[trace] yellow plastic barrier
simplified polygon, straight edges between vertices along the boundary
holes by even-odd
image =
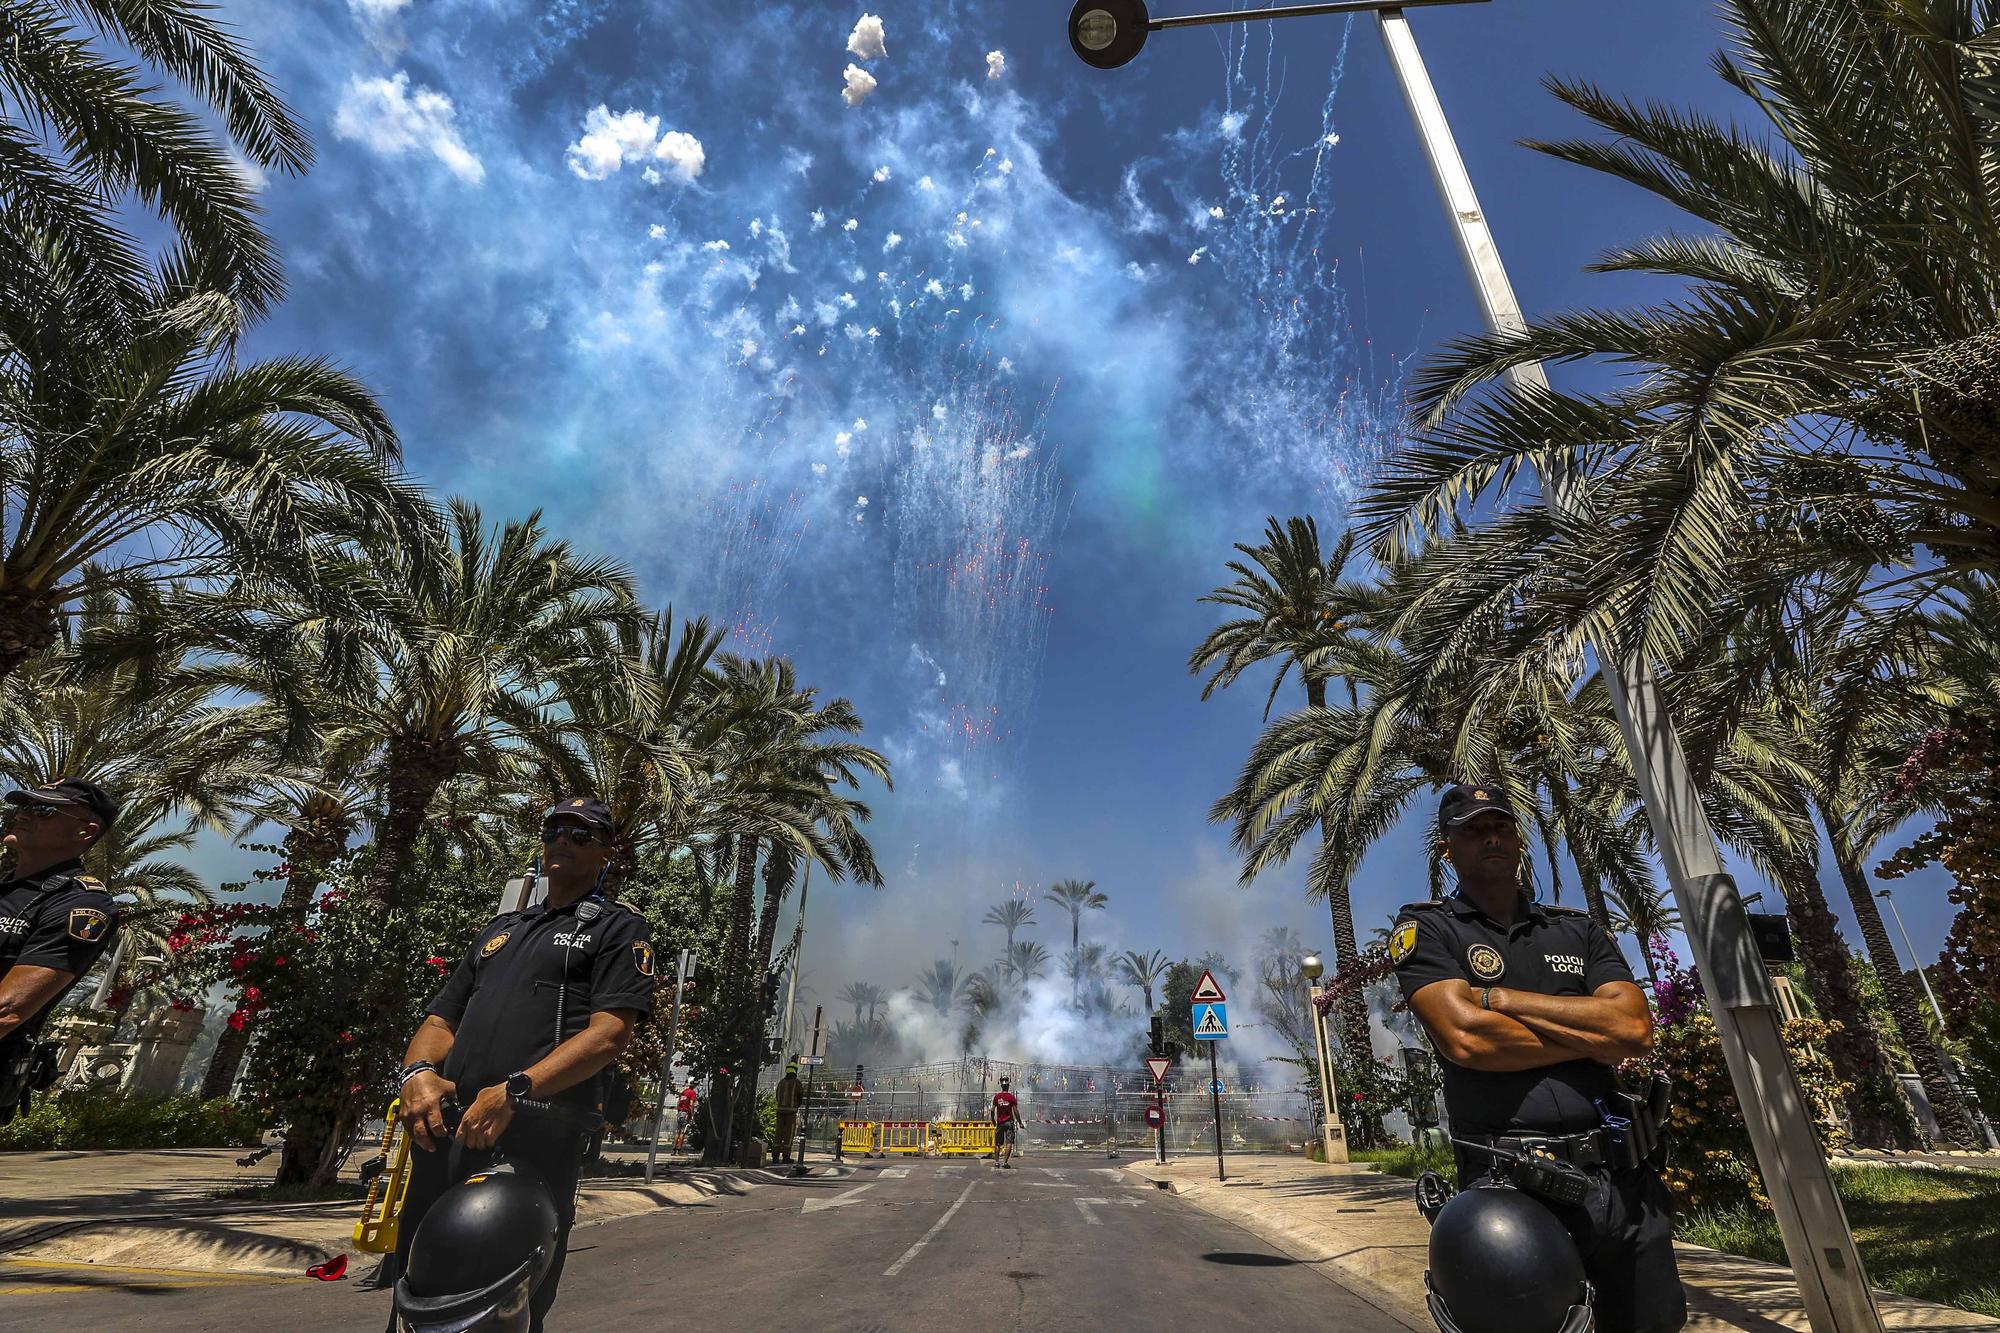
[[[883,1154],[919,1155],[927,1152],[929,1123],[924,1121],[884,1121],[880,1125],[879,1151]]]
[[[944,1120],[931,1125],[932,1150],[940,1155],[988,1155],[995,1151],[995,1126],[989,1121],[966,1121]]]
[[[409,1183],[410,1167],[410,1143],[397,1118],[401,1099],[391,1101],[386,1113],[382,1154],[386,1167],[369,1185],[361,1218],[354,1228],[353,1241],[361,1252],[387,1254],[397,1249],[400,1214]]]
[[[873,1156],[877,1141],[877,1123],[872,1121],[840,1121],[839,1126],[840,1136],[838,1154],[859,1153],[864,1156]]]

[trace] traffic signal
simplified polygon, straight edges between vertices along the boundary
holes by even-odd
[[[783,1047],[783,1037],[771,1036],[765,1039],[766,1052],[767,1058],[775,1060],[781,1055]]]
[[[1178,1042],[1169,1041],[1164,1043],[1162,1052],[1170,1062],[1178,1063],[1181,1048]]]
[[[1150,1033],[1149,1052],[1155,1056],[1163,1054],[1164,1032],[1164,1018],[1159,1015],[1153,1015],[1150,1021]]]

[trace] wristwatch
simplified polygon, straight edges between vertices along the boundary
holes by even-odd
[[[510,1100],[519,1100],[531,1097],[533,1090],[533,1080],[525,1070],[509,1075],[505,1082],[505,1089]]]

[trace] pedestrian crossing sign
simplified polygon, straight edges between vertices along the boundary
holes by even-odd
[[[1228,1028],[1225,1002],[1199,1003],[1192,1006],[1192,1031],[1196,1040],[1218,1040],[1228,1038]]]

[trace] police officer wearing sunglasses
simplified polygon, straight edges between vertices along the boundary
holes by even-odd
[[[98,959],[118,929],[119,912],[101,882],[81,871],[81,856],[113,823],[120,809],[101,787],[87,781],[63,778],[40,788],[8,792],[4,844],[13,854],[12,878],[0,883],[0,1124],[12,1118],[37,1086],[45,1086],[53,1075],[52,1051],[38,1053],[36,1039],[44,1020],[64,994]]]
[[[548,1185],[560,1223],[553,1266],[533,1295],[533,1327],[539,1330],[557,1292],[585,1143],[600,1120],[601,1074],[624,1049],[638,1020],[651,1008],[656,973],[648,923],[637,911],[601,893],[616,833],[609,807],[597,797],[578,796],[560,800],[544,817],[542,868],[548,883],[547,901],[496,917],[474,938],[409,1045],[401,1075],[401,1121],[413,1138],[412,1173],[399,1224],[398,1272],[407,1265],[412,1241],[430,1205],[452,1185],[502,1160],[528,1167]]]
[[[1615,942],[1587,913],[1534,901],[1523,875],[1525,844],[1517,816],[1499,786],[1474,784],[1450,788],[1440,800],[1436,847],[1457,878],[1457,892],[1441,902],[1407,903],[1393,926],[1389,952],[1402,992],[1442,1057],[1443,1088],[1464,1187],[1508,1165],[1554,1164],[1519,1187],[1543,1199],[1572,1238],[1593,1291],[1597,1333],[1672,1333],[1685,1323],[1685,1304],[1672,1245],[1672,1199],[1660,1176],[1665,1089],[1641,1099],[1620,1092],[1613,1067],[1652,1050],[1652,1012]],[[1481,1313],[1469,1303],[1459,1317]]]

